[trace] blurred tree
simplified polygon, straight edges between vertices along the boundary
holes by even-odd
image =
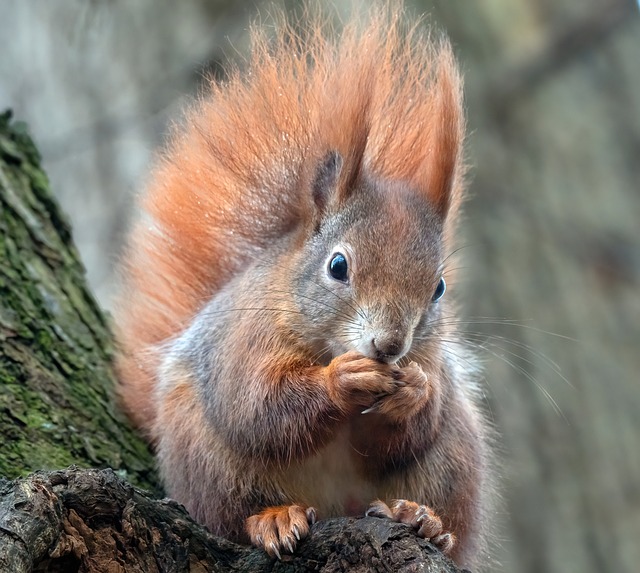
[[[486,351],[488,400],[504,445],[504,494],[509,517],[500,557],[507,572],[637,572],[640,561],[640,390],[640,104],[640,21],[637,4],[629,0],[572,2],[497,0],[490,2],[438,2],[433,18],[446,28],[453,39],[466,72],[472,170],[471,199],[466,208],[464,258],[470,267],[463,273],[468,280],[462,287],[470,320],[468,337]]]

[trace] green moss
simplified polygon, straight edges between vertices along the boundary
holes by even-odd
[[[126,475],[135,484],[157,489],[153,459],[144,443],[135,435],[115,408],[111,399],[114,377],[110,362],[112,343],[106,320],[85,284],[84,270],[72,242],[69,224],[50,193],[46,176],[39,165],[39,155],[24,126],[11,125],[9,114],[0,114],[0,323],[0,414],[0,433],[6,440],[0,451],[0,475],[15,477],[37,469],[62,467],[74,463],[80,466],[109,466]]]

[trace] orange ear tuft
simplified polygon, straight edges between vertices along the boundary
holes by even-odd
[[[445,45],[440,51],[434,73],[435,81],[431,88],[433,103],[426,155],[423,163],[418,171],[418,177],[421,183],[419,186],[427,191],[427,195],[443,217],[447,215],[449,210],[460,191],[457,186],[457,179],[461,178],[463,166],[461,159],[464,130],[464,120],[461,103],[462,99],[461,81],[449,46]]]

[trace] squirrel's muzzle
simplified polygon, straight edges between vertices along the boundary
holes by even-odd
[[[387,363],[394,362],[405,354],[405,337],[398,335],[384,335],[373,338],[371,341],[372,350],[376,359]]]

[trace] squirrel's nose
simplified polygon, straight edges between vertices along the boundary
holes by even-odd
[[[398,337],[389,337],[387,338],[380,337],[376,338],[373,338],[371,342],[374,350],[376,359],[386,362],[393,362],[403,353],[404,341]]]

